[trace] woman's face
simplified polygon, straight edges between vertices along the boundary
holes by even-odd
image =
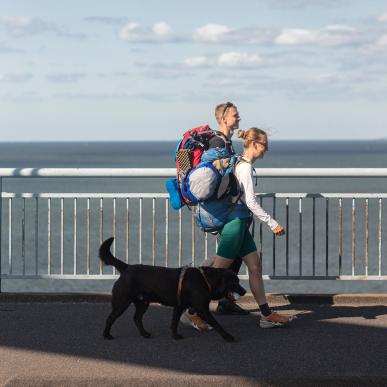
[[[255,142],[250,143],[250,145],[252,148],[254,160],[256,160],[263,157],[265,153],[268,149],[268,141],[266,136],[261,136],[258,141],[253,141]]]

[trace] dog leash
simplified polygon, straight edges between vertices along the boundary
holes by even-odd
[[[181,303],[181,292],[183,280],[185,275],[186,271],[190,266],[186,266],[182,267],[179,277],[177,293],[177,299],[179,306]]]
[[[210,294],[212,290],[210,283],[209,283],[202,267],[199,267],[199,270],[203,277],[208,287]]]

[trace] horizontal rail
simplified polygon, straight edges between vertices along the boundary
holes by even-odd
[[[1,274],[0,278],[5,279],[55,279],[72,280],[70,279],[85,280],[89,279],[92,280],[116,280],[120,275],[104,274],[96,274],[90,275],[84,274],[51,274],[29,275],[16,275]],[[263,280],[333,280],[352,281],[356,280],[373,281],[382,281],[387,280],[387,276],[368,275],[368,276],[361,275],[321,276],[290,276],[268,275],[263,275]],[[249,278],[247,274],[243,274],[238,277],[243,280],[247,280]]]
[[[170,196],[166,193],[91,193],[80,193],[76,192],[68,193],[26,193],[5,192],[1,193],[3,198],[79,198],[118,198],[167,198]],[[348,199],[355,198],[365,198],[372,199],[387,198],[387,193],[260,193],[255,195],[261,197],[290,198],[344,198]]]
[[[172,177],[176,175],[176,168],[0,168],[0,177]],[[256,175],[263,177],[387,177],[387,168],[256,168]]]

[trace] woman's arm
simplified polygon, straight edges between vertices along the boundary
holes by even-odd
[[[279,225],[258,203],[256,199],[253,186],[252,173],[252,169],[251,164],[246,162],[242,162],[237,166],[235,171],[235,175],[238,181],[243,192],[242,200],[244,201],[251,212],[261,221],[267,224],[273,231]]]

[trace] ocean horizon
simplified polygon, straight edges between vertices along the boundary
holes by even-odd
[[[156,167],[174,167],[174,152],[177,141],[94,141],[40,142],[0,142],[0,167],[94,167],[143,167],[147,168]],[[264,158],[256,162],[256,167],[282,167],[301,167],[316,168],[331,167],[335,168],[366,167],[383,167],[387,165],[387,140],[353,140],[349,141],[339,140],[306,140],[302,141],[292,140],[270,140],[269,149]],[[237,153],[242,151],[242,143],[238,139],[234,142]]]

